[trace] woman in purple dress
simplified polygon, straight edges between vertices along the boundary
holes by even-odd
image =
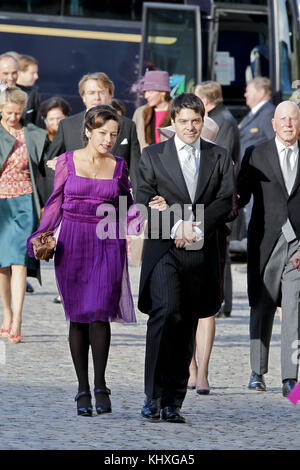
[[[123,221],[128,223],[128,208],[134,209],[126,162],[121,158],[113,156],[110,152],[116,142],[119,126],[118,116],[112,107],[103,105],[92,108],[86,113],[84,127],[85,148],[60,155],[56,165],[54,190],[45,207],[44,215],[38,231],[32,234],[27,243],[29,254],[34,257],[31,239],[46,231],[54,230],[57,241],[54,264],[57,282],[67,320],[70,321],[69,337],[70,349],[78,380],[78,392],[76,396],[78,415],[92,416],[92,408],[88,372],[89,345],[91,345],[94,368],[94,391],[96,402],[96,410],[98,414],[111,412],[110,391],[106,386],[105,373],[110,343],[110,321],[131,322],[136,321],[129,280],[126,247],[126,233],[122,237],[121,230]],[[119,209],[119,196],[125,196],[126,221],[122,219]],[[112,222],[107,224],[108,213]]]

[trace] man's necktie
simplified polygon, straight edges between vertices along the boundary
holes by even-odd
[[[291,159],[292,150],[288,147],[284,149],[284,155],[282,163],[282,171],[284,179],[288,194],[291,192],[295,177],[295,173],[293,176],[293,172],[291,166],[290,157]],[[296,235],[288,217],[287,220],[282,227],[282,231],[285,238],[288,243],[296,239]]]
[[[184,161],[183,166],[183,172],[184,176],[190,196],[192,201],[194,200],[197,184],[198,175],[196,157],[196,148],[190,145],[185,145],[185,150],[187,151],[187,155]]]
[[[290,159],[292,151],[291,149],[287,147],[287,148],[284,149],[284,154],[282,166],[282,171],[285,183],[288,189],[289,183],[289,182],[292,171]]]

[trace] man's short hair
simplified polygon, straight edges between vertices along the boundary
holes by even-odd
[[[205,108],[203,103],[201,99],[192,93],[182,93],[174,98],[171,104],[171,119],[174,121],[177,115],[181,110],[185,108],[193,110],[201,115],[202,119],[204,119],[205,112]]]
[[[265,93],[270,96],[271,96],[272,92],[271,82],[269,78],[260,76],[257,76],[249,82],[248,82],[247,86],[248,85],[252,83],[257,90],[259,90],[264,89]]]
[[[19,71],[23,72],[27,72],[26,71],[30,65],[38,65],[38,60],[33,57],[29,55],[19,55],[17,59]]]
[[[4,53],[0,55],[0,61],[4,60],[5,59],[11,59],[15,61],[18,69],[18,62],[16,58],[13,54],[8,53]]]
[[[97,72],[95,73],[87,74],[83,76],[79,82],[78,86],[79,90],[79,93],[81,97],[84,95],[84,91],[85,85],[88,80],[94,80],[99,84],[103,86],[108,89],[111,96],[113,96],[114,92],[114,84],[106,74],[102,72]]]
[[[217,103],[223,102],[222,90],[221,86],[218,82],[212,81],[205,81],[195,86],[195,92],[198,91],[200,95],[206,97],[210,103],[219,104]]]

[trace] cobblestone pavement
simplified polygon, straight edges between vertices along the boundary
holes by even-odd
[[[239,265],[233,264],[234,300],[232,318],[217,319],[216,338],[211,360],[209,380],[212,387],[211,395],[199,397],[193,390],[188,392],[183,408],[187,424],[153,423],[145,422],[140,415],[140,409],[144,399],[143,388],[143,369],[146,323],[147,317],[137,311],[138,323],[133,325],[112,324],[112,341],[107,373],[107,384],[112,390],[112,414],[89,418],[77,417],[74,399],[76,392],[76,381],[67,341],[68,328],[62,307],[51,302],[56,294],[53,264],[44,263],[42,267],[43,287],[33,280],[35,294],[26,294],[24,310],[22,334],[25,340],[19,345],[8,344],[5,339],[0,339],[0,449],[14,449],[65,450],[69,449],[142,450],[263,449],[300,449],[299,429],[300,405],[294,406],[281,395],[280,362],[280,320],[276,314],[271,347],[269,370],[266,379],[268,389],[266,393],[249,391],[247,387],[250,372],[248,328],[249,311],[246,293],[246,275],[238,271]],[[131,267],[130,272],[135,302],[137,298],[139,268]],[[90,361],[90,370],[92,378],[92,361]]]

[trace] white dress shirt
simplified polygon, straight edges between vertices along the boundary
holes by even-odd
[[[288,147],[291,149],[290,160],[291,170],[293,170],[297,161],[298,157],[299,150],[298,146],[298,142],[297,141],[292,145]],[[275,137],[275,141],[279,157],[280,165],[282,169],[283,167],[283,162],[286,146],[277,138],[279,137]]]
[[[267,103],[268,100],[265,100],[258,103],[258,104],[251,109],[251,114],[255,114],[265,103]]]
[[[183,171],[184,162],[189,155],[188,151],[186,147],[187,144],[180,139],[176,133],[174,140],[175,145],[179,161],[182,171]],[[200,138],[195,142],[194,141],[193,146],[196,150],[195,157],[197,172],[199,172],[201,155],[200,148]],[[176,230],[183,220],[181,219],[176,222],[176,223],[171,230],[171,238],[174,239],[176,234]],[[202,230],[196,226],[192,229],[198,233],[197,241],[203,240],[204,236]],[[191,215],[191,221],[193,216]]]

